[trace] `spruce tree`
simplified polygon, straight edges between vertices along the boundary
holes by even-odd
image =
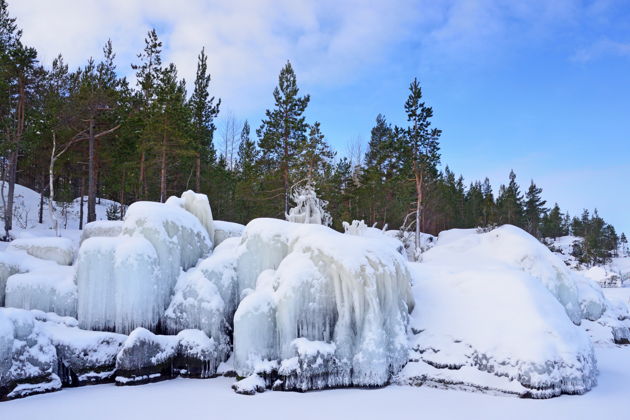
[[[307,183],[314,184],[327,172],[331,165],[335,154],[327,143],[325,139],[324,135],[321,131],[319,122],[316,122],[310,126],[306,140],[300,145],[299,168],[298,172],[301,179],[305,179]]]
[[[524,211],[523,204],[523,197],[520,191],[520,188],[516,181],[516,176],[513,170],[509,173],[509,182],[507,186],[501,185],[498,197],[497,198],[497,206],[499,222],[505,224],[511,224],[519,227],[523,227],[523,215]]]
[[[279,178],[283,199],[283,210],[279,214],[287,214],[289,206],[289,194],[302,143],[306,140],[307,125],[303,114],[310,100],[310,95],[300,96],[296,75],[291,65],[288,61],[280,73],[277,86],[273,93],[275,104],[274,108],[265,112],[266,117],[257,131],[262,157],[262,161],[266,170],[271,172],[271,183],[277,185],[274,178]],[[272,187],[270,192],[273,194],[276,188]]]

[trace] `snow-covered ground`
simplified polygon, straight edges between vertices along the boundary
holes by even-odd
[[[461,419],[465,418],[500,419],[622,419],[628,411],[628,398],[630,394],[630,347],[596,348],[600,372],[598,385],[586,394],[579,396],[564,396],[548,400],[534,400],[424,387],[392,386],[374,389],[342,389],[303,393],[269,391],[252,397],[235,394],[230,388],[234,378],[194,379],[179,379],[132,387],[120,387],[110,384],[65,389],[61,392],[41,395],[0,403],[0,419],[25,420],[50,418],[103,420],[116,419],[184,419],[191,418],[244,419],[249,418],[258,420],[289,418],[304,420],[313,419],[346,419],[353,418],[374,419],[391,418],[402,419],[425,418]]]

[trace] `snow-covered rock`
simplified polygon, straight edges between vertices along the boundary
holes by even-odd
[[[437,245],[423,255],[423,262],[411,264],[415,279],[413,290],[417,306],[412,316],[412,327],[410,362],[398,376],[399,383],[486,390],[536,398],[549,398],[563,393],[577,394],[586,392],[596,384],[597,368],[592,344],[584,330],[571,321],[581,318],[577,287],[570,274],[564,273],[547,248],[540,249],[534,238],[510,225],[485,233],[477,233],[473,231],[449,231],[440,235]]]
[[[24,273],[14,274],[7,279],[6,286],[5,306],[30,310],[35,309],[47,312],[53,312],[62,316],[77,317],[77,288],[74,281],[75,273],[74,267],[62,266],[54,264],[45,266],[36,270]]]
[[[31,238],[22,238],[13,240],[6,249],[9,251],[22,250],[26,252],[30,255],[37,258],[53,261],[61,265],[72,265],[75,252],[73,243],[70,239],[61,237],[33,237]]]
[[[237,237],[241,236],[246,226],[237,223],[222,221],[214,220],[214,246],[216,247],[225,240],[229,238]]]
[[[217,367],[224,361],[224,356],[218,351],[216,343],[214,339],[207,336],[203,331],[196,329],[187,329],[179,332],[177,336],[178,343],[177,354],[175,361],[175,368],[179,374],[186,377],[207,378],[214,376],[217,372]]]
[[[414,307],[410,290],[410,276],[404,258],[388,245],[368,238],[341,234],[323,226],[291,223],[273,219],[256,219],[248,224],[242,238],[237,265],[239,288],[244,297],[234,316],[234,351],[236,372],[243,377],[264,372],[266,380],[277,378],[280,365],[290,380],[276,386],[281,389],[299,389],[347,385],[376,386],[385,384],[407,361],[406,329],[409,311]],[[317,348],[334,348],[334,356],[326,354],[326,363],[333,371],[324,371],[307,362],[314,353],[299,353],[295,340],[302,338],[316,344]],[[301,370],[289,369],[289,360],[296,358]]]
[[[87,223],[83,228],[80,241],[82,242],[89,238],[94,237],[114,237],[120,235],[122,231],[123,223],[122,221],[106,220],[99,220],[93,222]]]

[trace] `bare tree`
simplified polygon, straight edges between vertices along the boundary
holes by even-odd
[[[236,118],[233,112],[228,111],[223,124],[221,133],[222,147],[221,153],[225,160],[227,168],[230,170],[234,170],[237,158],[237,153],[240,143],[240,134],[242,129],[242,125]]]

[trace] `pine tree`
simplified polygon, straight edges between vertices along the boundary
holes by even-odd
[[[202,49],[198,57],[197,69],[193,92],[189,102],[192,113],[192,134],[195,144],[196,151],[195,162],[195,187],[197,191],[201,191],[201,171],[202,161],[213,163],[216,159],[216,151],[213,144],[213,136],[216,128],[213,122],[218,115],[221,102],[220,98],[215,102],[215,97],[210,97],[209,90],[209,85],[211,80],[211,76],[208,71],[207,60],[205,49]]]
[[[494,222],[495,214],[495,203],[493,194],[492,187],[488,178],[486,177],[482,185],[481,189],[483,197],[482,211],[483,221],[483,226],[486,227]]]
[[[626,257],[630,256],[630,251],[628,247],[628,241],[626,235],[622,231],[619,242],[620,242],[621,251],[622,257]]]
[[[280,189],[284,199],[282,211],[278,211],[279,215],[288,213],[290,188],[292,184],[294,171],[297,164],[301,145],[306,139],[307,126],[303,114],[310,100],[310,95],[300,97],[296,76],[290,63],[288,61],[281,71],[279,76],[278,85],[274,90],[273,94],[276,106],[271,110],[266,110],[266,117],[257,131],[262,156],[262,160],[266,170],[272,172],[271,176],[278,174],[281,180]]]
[[[555,203],[552,209],[542,217],[541,225],[541,236],[545,238],[556,238],[565,235],[564,228],[564,217],[557,203]]]
[[[418,80],[414,79],[409,88],[410,93],[404,107],[410,125],[407,130],[406,143],[415,181],[416,202],[415,217],[416,250],[420,250],[420,235],[425,185],[435,171],[440,159],[439,148],[439,141],[441,130],[431,127],[431,119],[433,115],[433,110],[422,102],[422,91]]]
[[[325,139],[324,135],[321,131],[319,122],[315,122],[309,129],[308,136],[304,142],[300,145],[299,168],[298,172],[301,179],[305,179],[307,183],[314,184],[325,174],[330,167],[335,154],[327,143]]]
[[[525,227],[528,233],[529,233],[535,237],[540,239],[541,235],[540,230],[542,217],[547,211],[544,206],[547,202],[541,198],[542,189],[537,187],[533,180],[532,180],[525,197],[524,215],[525,217]]]

